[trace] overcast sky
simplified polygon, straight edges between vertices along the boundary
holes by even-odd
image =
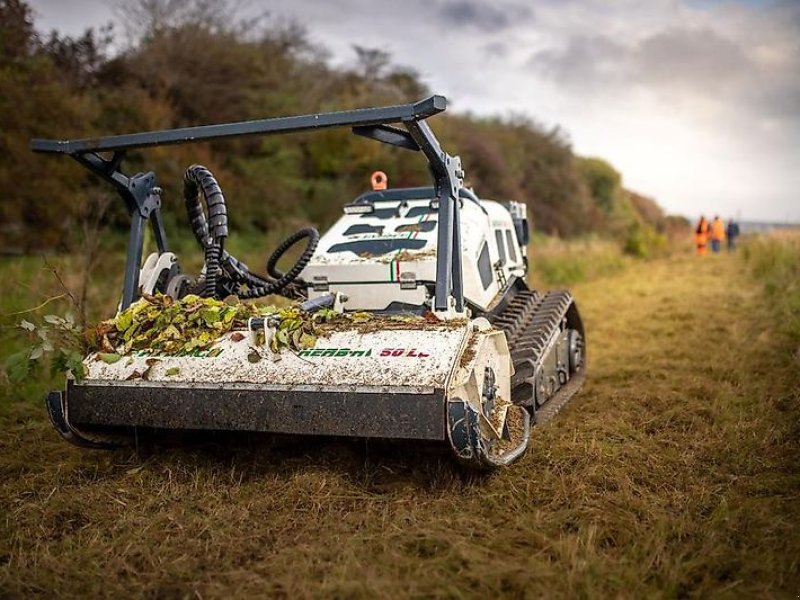
[[[576,153],[607,158],[623,173],[625,186],[655,198],[669,211],[694,218],[702,212],[748,220],[800,221],[800,0],[536,0],[408,0],[384,3],[375,0],[251,0],[247,10],[293,19],[307,27],[310,39],[329,49],[333,65],[353,62],[353,44],[390,51],[395,63],[416,68],[433,91],[447,95],[452,109],[483,114],[525,113],[548,127],[558,125],[567,132]],[[114,19],[114,0],[32,0],[39,28],[76,34]]]

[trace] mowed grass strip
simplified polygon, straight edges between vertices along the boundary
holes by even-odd
[[[794,596],[800,588],[798,530],[798,365],[778,336],[772,311],[736,256],[678,257],[639,265],[574,289],[588,327],[590,371],[588,383],[563,414],[534,433],[530,452],[515,466],[488,477],[463,471],[435,449],[411,445],[221,436],[175,444],[165,440],[139,453],[81,451],[58,440],[39,409],[22,411],[0,434],[0,589],[5,596],[240,597],[576,597]]]

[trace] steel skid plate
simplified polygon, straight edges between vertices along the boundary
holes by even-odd
[[[182,387],[159,385],[72,385],[68,386],[66,397],[70,422],[76,427],[120,426],[171,429],[250,431],[293,434],[440,440],[445,439],[445,407],[443,390],[433,390],[429,393],[369,393],[332,389],[313,391],[307,389],[281,390],[249,386]]]

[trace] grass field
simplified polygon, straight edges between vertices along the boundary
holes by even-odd
[[[533,434],[530,452],[514,466],[489,477],[463,471],[431,447],[328,440],[280,440],[219,436],[213,439],[110,452],[83,451],[61,442],[46,422],[39,397],[22,398],[48,385],[46,381],[12,393],[5,383],[0,438],[0,597],[147,597],[151,598],[302,597],[370,598],[375,597],[796,597],[800,590],[800,383],[797,339],[787,331],[787,302],[769,290],[782,275],[758,261],[772,247],[754,247],[746,256],[681,256],[611,269],[573,288],[587,324],[590,367],[587,385],[562,414]],[[17,263],[3,266],[3,278],[35,287],[33,279],[47,275]],[[4,292],[6,312],[26,308],[14,304]]]
[[[611,275],[623,271],[633,260],[630,256],[625,256],[619,244],[612,241],[591,237],[574,240],[567,240],[546,236],[536,236],[530,248],[531,280],[534,286],[545,287],[554,285],[567,286]]]

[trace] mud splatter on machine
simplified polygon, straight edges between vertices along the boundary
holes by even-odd
[[[316,339],[312,348],[272,350],[268,342],[276,329],[270,316],[250,319],[245,331],[228,332],[216,340],[211,351],[162,356],[155,362],[146,350],[109,365],[91,354],[85,358],[86,378],[48,396],[47,405],[54,426],[65,439],[82,446],[103,447],[132,439],[137,428],[258,431],[294,434],[437,440],[450,445],[457,458],[474,466],[494,467],[510,463],[525,453],[532,426],[550,419],[582,385],[586,370],[585,333],[576,305],[568,291],[540,293],[527,285],[529,231],[525,204],[482,199],[465,186],[460,158],[445,153],[425,120],[445,110],[445,97],[434,96],[413,104],[205,126],[72,141],[32,140],[33,151],[66,154],[115,187],[130,213],[131,223],[120,311],[126,309],[142,295],[162,293],[177,299],[189,293],[207,297],[249,299],[277,293],[298,299],[307,314],[321,309],[371,314],[369,326],[342,327]],[[190,225],[205,254],[205,267],[196,278],[182,272],[175,254],[170,252],[161,211],[161,191],[153,172],[128,175],[121,170],[127,149],[236,137],[310,131],[347,126],[356,134],[424,155],[434,180],[431,187],[390,189],[382,172],[373,174],[373,188],[344,206],[342,217],[322,237],[312,228],[301,230],[282,243],[267,263],[268,275],[257,275],[225,250],[228,205],[217,180],[205,167],[194,165],[185,172],[184,193]],[[307,244],[293,268],[282,274],[276,262],[290,247],[305,239]],[[142,240],[149,221],[158,250],[142,262]],[[147,368],[148,379],[132,377]]]

